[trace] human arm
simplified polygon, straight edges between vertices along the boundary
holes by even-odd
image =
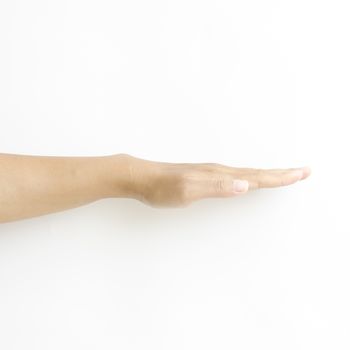
[[[0,222],[7,222],[51,213],[69,209],[93,202],[105,198],[133,198],[153,207],[184,207],[197,200],[212,197],[233,197],[260,188],[285,186],[306,178],[310,173],[310,168],[274,169],[236,168],[214,163],[172,163],[152,161],[122,153],[104,156],[86,157],[65,157],[10,154],[0,154]],[[233,188],[234,180],[241,180],[241,191]]]

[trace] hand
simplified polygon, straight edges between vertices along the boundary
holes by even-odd
[[[128,159],[129,176],[135,191],[134,197],[144,203],[154,207],[186,207],[194,201],[211,197],[235,197],[256,189],[277,187],[290,185],[306,178],[310,175],[311,171],[309,167],[282,169],[266,169],[244,168],[232,167],[215,163],[171,163],[150,161],[126,155]]]

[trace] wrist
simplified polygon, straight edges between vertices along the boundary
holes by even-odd
[[[114,154],[110,155],[98,157],[102,171],[101,187],[103,187],[102,193],[104,198],[133,198],[133,188],[129,169],[130,165],[130,160],[128,154]]]
[[[157,182],[160,177],[161,171],[160,162],[153,161],[135,157],[128,154],[123,153],[107,156],[110,165],[109,178],[108,180],[109,192],[107,197],[123,197],[136,199],[143,202],[150,192],[153,192]]]

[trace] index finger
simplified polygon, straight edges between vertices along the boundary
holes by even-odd
[[[249,181],[249,189],[271,188],[285,186],[290,185],[300,180],[306,179],[310,174],[312,170],[308,167],[304,167],[300,168],[278,169],[246,169],[241,171],[240,178],[244,179]]]

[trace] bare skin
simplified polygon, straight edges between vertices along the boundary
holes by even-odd
[[[311,171],[309,167],[282,169],[270,169],[238,168],[215,163],[170,163],[153,161],[139,158],[126,154],[117,154],[105,156],[87,157],[63,157],[8,154],[0,154],[0,223],[8,222],[43,215],[76,207],[106,198],[132,198],[156,208],[175,207],[185,207],[195,201],[206,198],[219,197],[226,198],[240,196],[250,191],[265,188],[271,188],[290,185],[308,177]]]

